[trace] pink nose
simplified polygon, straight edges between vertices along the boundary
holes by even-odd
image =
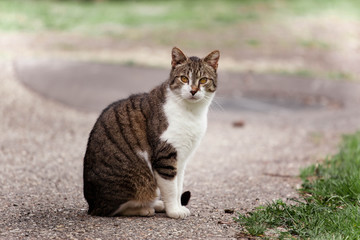
[[[197,92],[197,90],[191,90],[190,92],[192,95],[193,97]]]

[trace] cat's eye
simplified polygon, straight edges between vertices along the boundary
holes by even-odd
[[[208,79],[204,77],[205,78],[201,78],[199,82],[201,84],[205,84],[208,80]]]
[[[180,77],[180,78],[183,83],[188,83],[189,81],[187,77],[183,76]]]

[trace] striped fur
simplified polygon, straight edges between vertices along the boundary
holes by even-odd
[[[115,102],[108,106],[101,114],[97,120],[90,134],[84,159],[84,195],[89,205],[88,213],[92,215],[104,216],[125,215],[135,215],[148,216],[154,214],[154,209],[158,211],[165,210],[168,216],[175,218],[185,218],[188,214],[188,210],[183,209],[180,203],[184,171],[187,160],[194,151],[206,129],[206,116],[207,110],[217,86],[217,76],[216,71],[219,52],[215,51],[211,53],[204,59],[193,57],[188,58],[177,47],[172,50],[172,68],[169,79],[148,93],[133,95],[126,99]],[[182,117],[185,124],[173,120],[169,115],[175,112],[183,112]],[[183,142],[196,143],[190,145],[186,151],[177,143],[181,137]],[[199,116],[205,125],[198,129],[199,120],[193,117],[195,112],[202,112]],[[206,84],[199,83],[201,78],[207,78]],[[181,80],[181,76],[190,79],[187,83]],[[181,136],[183,132],[195,133],[185,136]],[[184,131],[177,133],[182,127]],[[185,210],[186,214],[179,213]]]

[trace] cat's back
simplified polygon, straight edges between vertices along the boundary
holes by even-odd
[[[146,120],[150,112],[146,110],[145,103],[148,97],[149,93],[143,93],[141,94],[131,95],[130,97],[114,102],[104,109],[98,118],[90,134],[88,144],[88,151],[96,152],[102,150],[104,153],[104,148],[107,146],[113,146],[114,150],[121,150],[127,152],[132,151],[136,151],[137,148],[141,148],[144,144],[142,140],[144,131],[146,131]]]
[[[128,98],[119,100],[111,104],[103,110],[98,119],[97,122],[103,120],[113,121],[124,120],[124,122],[119,122],[123,124],[134,122],[140,122],[150,120],[155,115],[162,113],[162,105],[165,101],[165,94],[166,88],[164,84],[163,84],[146,93],[132,94]],[[129,120],[130,122],[125,121]]]
[[[124,158],[128,158],[137,154],[146,152],[151,155],[151,143],[156,142],[160,135],[167,127],[167,122],[164,116],[162,106],[165,101],[165,85],[160,85],[148,93],[134,94],[125,99],[119,100],[111,104],[103,110],[96,122],[90,134],[85,159],[87,161],[88,156],[95,156],[99,152],[112,154],[115,152],[121,152]],[[103,158],[95,157],[94,160]]]

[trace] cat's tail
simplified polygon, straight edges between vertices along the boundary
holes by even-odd
[[[191,197],[191,192],[189,191],[184,192],[181,196],[181,204],[182,206],[186,206],[188,204]]]

